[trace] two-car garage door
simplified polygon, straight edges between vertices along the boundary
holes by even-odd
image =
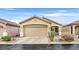
[[[47,27],[46,25],[37,25],[39,24],[35,25],[31,24],[33,25],[28,25],[24,26],[24,36],[31,37],[47,37],[48,36]]]

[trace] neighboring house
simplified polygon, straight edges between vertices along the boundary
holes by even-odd
[[[79,20],[77,21],[76,21],[64,26],[64,30],[65,34],[76,35],[78,34],[79,36]]]
[[[34,16],[21,22],[20,23],[20,36],[23,37],[47,37],[48,36],[48,32],[51,31],[58,33],[60,36],[61,34],[62,28],[62,24],[60,24],[54,21],[44,17],[40,17]]]
[[[14,36],[19,35],[19,25],[13,22],[3,19],[0,18],[0,36],[8,36],[6,35],[10,36]]]

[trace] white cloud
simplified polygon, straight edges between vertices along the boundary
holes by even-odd
[[[20,23],[16,20],[16,22],[13,18],[13,20],[8,20],[16,23]]]
[[[79,12],[70,12],[67,10],[57,10],[53,12],[52,11],[48,13],[44,13],[40,15],[44,16],[48,16],[59,17],[64,17],[62,16],[66,17],[64,16],[69,16],[73,17],[71,16],[79,17]]]
[[[41,14],[44,16],[52,16],[57,17],[68,16],[79,16],[79,13],[51,13],[47,14]]]
[[[50,11],[42,11],[46,13],[51,13],[56,12],[58,13],[63,12],[61,13],[65,12],[64,13],[69,11],[67,10],[50,10],[52,11],[48,10]]]
[[[0,17],[3,19],[10,21],[17,23],[20,23],[17,21],[21,21],[19,20],[11,19],[4,17]]]

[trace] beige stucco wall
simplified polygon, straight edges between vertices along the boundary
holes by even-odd
[[[64,28],[63,26],[62,34],[71,34],[71,26],[65,26]]]
[[[33,19],[23,23],[20,25],[24,25],[35,24],[40,24],[49,25],[49,23],[43,21],[36,18],[33,18]]]
[[[3,36],[3,28],[4,24],[0,23],[0,36]]]
[[[6,24],[0,23],[0,27],[1,25],[0,30],[0,38],[2,36],[6,36],[7,34],[6,28]]]
[[[0,36],[3,36],[3,27],[4,26],[0,25]]]
[[[19,27],[18,27],[7,25],[7,32],[9,36],[15,36],[19,34]]]

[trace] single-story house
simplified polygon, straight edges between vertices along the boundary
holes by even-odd
[[[56,22],[47,18],[43,17],[40,17],[34,16],[32,17],[27,19],[21,22],[20,23],[20,36],[23,37],[47,37],[48,35],[49,30],[50,31],[54,31],[55,32],[59,34],[57,35],[61,35],[62,30],[61,32],[62,28],[62,24]]]
[[[65,34],[75,35],[79,35],[79,20],[77,21],[75,21],[71,23],[64,26],[64,30]]]
[[[0,36],[15,36],[19,34],[19,25],[18,24],[4,19],[0,18]]]

